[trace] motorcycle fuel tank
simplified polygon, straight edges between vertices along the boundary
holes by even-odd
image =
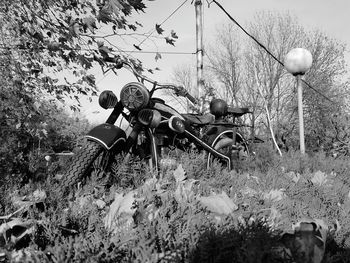
[[[155,102],[153,108],[157,109],[161,114],[167,118],[169,118],[173,116],[180,118],[181,120],[185,120],[184,117],[173,108],[163,103],[159,102]]]

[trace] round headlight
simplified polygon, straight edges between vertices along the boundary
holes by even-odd
[[[146,125],[152,128],[155,128],[159,126],[161,119],[161,115],[159,111],[150,109],[142,109],[138,114],[138,120],[144,125]]]
[[[122,89],[120,94],[120,98],[122,105],[126,108],[131,111],[135,111],[143,108],[147,106],[149,101],[149,92],[145,86],[141,83],[137,82],[133,82],[126,84]]]

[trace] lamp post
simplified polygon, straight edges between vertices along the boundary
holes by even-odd
[[[285,58],[285,62],[284,64],[287,70],[291,74],[296,77],[297,84],[298,104],[299,127],[300,149],[301,154],[305,154],[305,149],[304,126],[303,116],[302,93],[302,76],[308,71],[312,64],[312,57],[311,53],[307,50],[302,48],[295,48],[288,52]]]

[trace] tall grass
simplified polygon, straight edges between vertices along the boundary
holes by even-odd
[[[325,262],[348,262],[350,239],[350,220],[348,216],[350,209],[349,158],[335,159],[320,153],[300,157],[299,152],[289,152],[280,157],[267,145],[261,145],[255,149],[256,155],[237,163],[234,170],[228,171],[218,163],[206,171],[204,156],[193,153],[184,153],[177,159],[186,173],[186,180],[198,180],[194,190],[196,194],[204,196],[225,191],[239,208],[235,213],[219,217],[211,213],[194,198],[180,202],[176,195],[177,185],[173,175],[173,168],[164,169],[159,180],[149,183],[151,178],[156,177],[143,163],[135,159],[130,165],[122,166],[114,165],[109,173],[90,178],[84,186],[68,197],[62,196],[59,190],[60,182],[53,173],[40,182],[32,182],[20,188],[13,185],[1,186],[0,207],[1,214],[9,214],[17,208],[12,197],[29,195],[38,188],[46,191],[47,197],[41,206],[33,205],[24,212],[16,215],[23,220],[36,219],[36,231],[23,245],[12,244],[10,239],[6,245],[0,242],[0,252],[5,250],[7,257],[11,257],[16,250],[25,255],[22,261],[31,262],[293,262],[302,262],[301,259],[284,257],[273,252],[280,244],[283,232],[291,231],[291,225],[305,218],[315,218],[324,220],[332,228],[336,225],[341,226],[329,236],[325,258]],[[108,212],[116,192],[128,192],[136,188],[137,196],[136,209],[131,226],[111,233],[105,226],[104,218]],[[267,192],[282,189],[284,196],[282,200],[271,200],[265,197]],[[329,184],[312,183],[317,172],[321,177],[326,176]],[[272,211],[278,211],[272,223]],[[105,204],[102,208],[97,201]]]

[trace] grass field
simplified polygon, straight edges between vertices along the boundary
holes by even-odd
[[[235,170],[227,171],[218,164],[206,171],[203,157],[192,153],[181,155],[175,166],[163,168],[160,178],[148,171],[144,164],[136,160],[126,165],[115,165],[108,175],[94,173],[84,186],[67,196],[62,196],[56,174],[48,174],[46,179],[19,187],[11,184],[1,186],[0,209],[2,215],[0,219],[0,262],[118,262],[330,262],[350,262],[350,223],[350,168],[349,158],[332,158],[320,153],[300,157],[298,152],[287,152],[280,158],[267,145],[261,145],[256,151],[256,156],[235,164]]]

